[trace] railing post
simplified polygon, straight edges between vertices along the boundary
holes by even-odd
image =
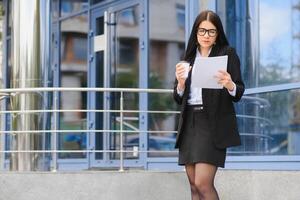
[[[52,161],[53,163],[52,170],[50,171],[55,172],[57,171],[57,151],[56,153],[57,147],[57,132],[51,132],[52,143],[51,148],[52,146]],[[53,121],[53,128],[54,130],[58,130],[57,127],[57,117],[58,113],[56,112],[54,112]],[[53,104],[54,110],[57,110],[58,92],[54,92],[54,102]]]
[[[120,167],[119,171],[123,172],[124,170],[124,166],[123,149],[123,91],[121,91],[120,94]]]

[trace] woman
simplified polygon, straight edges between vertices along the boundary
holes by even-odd
[[[227,147],[236,146],[241,144],[240,138],[237,127],[236,116],[233,103],[240,100],[244,92],[244,84],[241,77],[240,62],[238,57],[234,49],[230,47],[226,38],[221,21],[218,15],[211,11],[203,11],[197,17],[194,23],[185,54],[184,60],[190,63],[190,70],[187,78],[184,77],[185,70],[182,63],[176,64],[176,77],[173,96],[175,100],[181,107],[176,144],[175,148],[179,148],[179,165],[184,165],[186,170],[191,189],[192,200],[204,199],[213,200],[220,199],[214,185],[214,179],[218,167],[224,167]],[[228,55],[228,60],[227,71],[220,70],[216,76],[216,81],[223,86],[223,89],[215,89],[195,88],[191,87],[191,77],[194,61],[196,56],[210,57]]]

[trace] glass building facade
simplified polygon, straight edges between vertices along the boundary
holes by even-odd
[[[227,149],[226,169],[300,169],[300,1],[292,0],[177,0],[50,0],[49,33],[49,64],[43,75],[43,87],[134,88],[171,89],[174,82],[175,65],[182,57],[195,18],[201,10],[209,9],[219,13],[231,46],[235,47],[240,58],[242,74],[246,87],[245,96],[235,106],[242,142],[241,146]],[[177,164],[177,152],[166,152],[174,149],[177,115],[149,112],[133,113],[124,113],[124,148],[133,152],[124,153],[124,167],[164,170],[182,170]],[[120,149],[120,136],[112,132],[99,132],[95,130],[118,130],[120,126],[119,113],[87,112],[59,112],[46,114],[43,130],[69,130],[69,132],[58,133],[57,145],[59,150],[109,150],[116,151]],[[116,92],[67,92],[47,93],[44,97],[44,109],[81,110],[118,110],[120,106],[120,94]],[[120,154],[115,152],[79,152],[75,153],[62,152],[57,155],[58,170],[74,170],[100,168],[113,168],[119,166]],[[124,110],[179,110],[170,94],[148,93],[129,93],[124,93]],[[3,55],[1,84],[3,88],[11,88],[12,52],[12,8],[10,0],[3,0],[4,20],[2,37]],[[3,113],[1,130],[12,130],[11,115]],[[1,134],[2,150],[10,150],[11,134]],[[11,155],[7,153],[3,156],[3,170],[9,169]],[[44,149],[51,149],[51,133],[46,133]],[[7,99],[0,101],[4,110],[12,110],[11,103]],[[51,164],[51,154],[45,156]],[[170,133],[160,133],[155,131],[171,131]],[[130,130],[138,131],[133,134]],[[151,152],[156,150],[165,152]],[[83,130],[80,132],[71,130]]]

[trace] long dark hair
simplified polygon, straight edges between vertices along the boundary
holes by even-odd
[[[229,45],[228,41],[224,32],[223,26],[221,21],[218,15],[212,11],[208,10],[205,10],[200,13],[195,20],[189,39],[186,51],[185,50],[184,60],[191,62],[195,55],[198,44],[197,35],[198,28],[202,21],[206,21],[206,20],[212,23],[216,28],[218,33],[215,46],[221,47]]]

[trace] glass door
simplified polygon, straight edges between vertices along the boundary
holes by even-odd
[[[141,40],[140,9],[141,5],[137,3],[132,3],[131,5],[127,2],[126,4],[107,9],[92,11],[91,24],[92,30],[90,39],[92,52],[91,58],[91,87],[120,88],[141,88],[141,72],[140,49]],[[120,151],[120,135],[119,131],[121,125],[120,112],[99,112],[90,114],[91,129],[100,130],[108,130],[104,132],[96,132],[91,135],[90,148],[98,150],[105,150]],[[132,151],[134,152],[123,153],[125,166],[138,166],[141,162],[141,157],[138,152],[141,148],[140,136],[141,124],[141,113],[128,112],[123,114],[123,149]],[[120,110],[120,92],[99,92],[90,95],[91,105],[92,109]],[[107,153],[99,153],[91,154],[91,165],[96,167],[107,166],[119,166],[120,152],[113,152]],[[141,98],[140,93],[127,92],[123,92],[123,110],[140,110]],[[146,72],[148,70],[141,70]]]

